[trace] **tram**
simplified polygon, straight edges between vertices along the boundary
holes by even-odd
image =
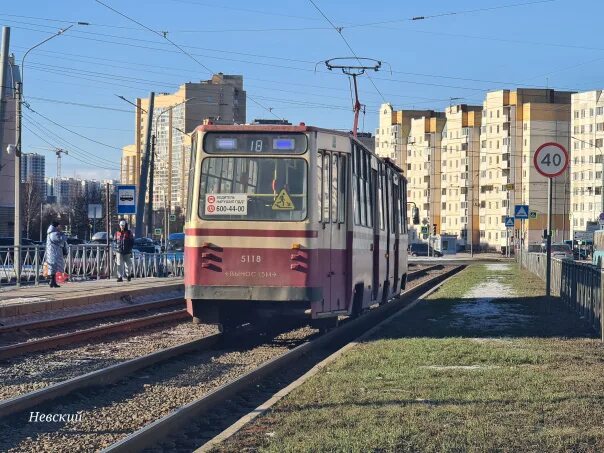
[[[407,270],[407,182],[400,169],[391,160],[379,158],[354,137],[346,133],[301,124],[297,126],[273,125],[201,125],[193,133],[185,236],[185,294],[188,312],[199,322],[218,324],[225,329],[261,318],[278,319],[277,315],[308,316],[321,327],[336,325],[339,315],[356,316],[374,304],[385,302],[405,289]]]

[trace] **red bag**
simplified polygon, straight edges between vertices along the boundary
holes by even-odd
[[[57,283],[64,283],[68,281],[69,277],[69,276],[67,273],[63,272],[57,272],[55,276]]]

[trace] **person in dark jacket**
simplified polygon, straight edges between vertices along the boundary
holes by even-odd
[[[132,274],[132,251],[134,243],[134,237],[132,232],[128,228],[128,223],[124,220],[120,220],[119,225],[119,230],[115,233],[116,247],[116,254],[118,282],[123,282],[124,270],[126,271],[127,280],[130,281]]]
[[[47,231],[46,248],[45,261],[48,267],[48,272],[50,276],[50,287],[55,288],[60,288],[56,281],[56,274],[60,272],[64,272],[64,257],[67,253],[67,246],[65,234],[59,228],[60,225],[58,221],[53,221]]]

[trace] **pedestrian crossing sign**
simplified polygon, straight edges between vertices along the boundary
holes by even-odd
[[[527,205],[515,205],[514,216],[517,219],[528,219],[529,217],[529,206]]]
[[[275,199],[271,209],[276,210],[294,210],[294,205],[289,195],[285,189],[282,189]]]
[[[504,222],[506,227],[509,228],[513,228],[514,226],[514,217],[508,216],[505,217],[505,222]]]

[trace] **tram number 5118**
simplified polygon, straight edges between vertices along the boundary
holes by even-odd
[[[262,262],[262,259],[260,255],[242,255],[240,258],[240,262],[243,263],[258,263]]]

